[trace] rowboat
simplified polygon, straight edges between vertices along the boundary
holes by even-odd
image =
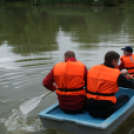
[[[70,132],[78,134],[108,134],[112,133],[114,129],[120,125],[134,110],[134,91],[133,89],[125,88],[120,87],[118,92],[116,94],[117,97],[123,94],[127,94],[130,98],[130,100],[122,107],[106,119],[96,118],[91,117],[88,112],[86,112],[82,114],[67,114],[62,111],[59,106],[58,102],[49,107],[38,114],[42,123],[45,128],[57,128]]]

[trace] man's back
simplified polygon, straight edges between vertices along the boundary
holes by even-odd
[[[47,88],[53,91],[55,91],[55,89],[58,96],[59,104],[62,109],[68,112],[74,112],[74,113],[82,109],[83,110],[84,105],[85,107],[86,97],[86,93],[85,89],[82,88],[87,86],[86,85],[87,70],[86,66],[82,63],[78,61],[76,61],[75,57],[70,57],[65,59],[65,62],[61,62],[56,64],[51,71],[46,77],[43,81],[43,85]],[[53,85],[54,81],[56,83],[57,87]]]

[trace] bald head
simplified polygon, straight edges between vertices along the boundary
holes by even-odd
[[[67,51],[64,55],[65,59],[67,59],[71,57],[74,57],[75,59],[75,55],[73,51]]]

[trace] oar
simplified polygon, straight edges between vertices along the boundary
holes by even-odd
[[[133,81],[134,79],[130,74],[129,74],[126,75],[131,78]]]
[[[19,107],[21,112],[24,114],[27,114],[31,111],[36,107],[37,107],[41,100],[42,99],[44,99],[47,95],[51,93],[53,91],[50,91],[45,94],[38,97],[33,98],[27,101],[20,105],[20,107]]]

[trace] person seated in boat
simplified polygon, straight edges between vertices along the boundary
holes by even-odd
[[[94,66],[89,69],[87,76],[87,95],[86,93],[87,99],[87,110],[91,116],[101,118],[106,118],[109,116],[124,105],[129,99],[129,97],[128,96],[124,94],[120,96],[116,97],[115,94],[119,89],[119,87],[123,87],[130,88],[134,89],[134,81],[130,80],[127,79],[124,74],[122,74],[118,68],[117,68],[120,56],[119,54],[113,51],[106,52],[104,64]]]
[[[57,96],[58,94],[59,105],[62,110],[67,113],[82,113],[84,110],[86,106],[86,89],[82,87],[86,87],[87,75],[87,69],[85,65],[81,62],[76,60],[75,55],[76,54],[72,51],[67,51],[64,55],[64,62],[60,62],[55,65],[50,72],[43,80],[43,86],[50,90],[55,91],[56,91]],[[56,87],[54,84],[55,81]]]
[[[127,46],[123,48],[120,49],[123,50],[123,54],[125,55],[121,56],[120,60],[121,62],[119,66],[116,68],[119,68],[121,70],[125,68],[126,69],[127,69],[129,74],[133,77],[134,75],[134,54],[131,53],[133,53],[133,49],[131,46]],[[127,77],[127,78],[131,79],[128,77]]]

